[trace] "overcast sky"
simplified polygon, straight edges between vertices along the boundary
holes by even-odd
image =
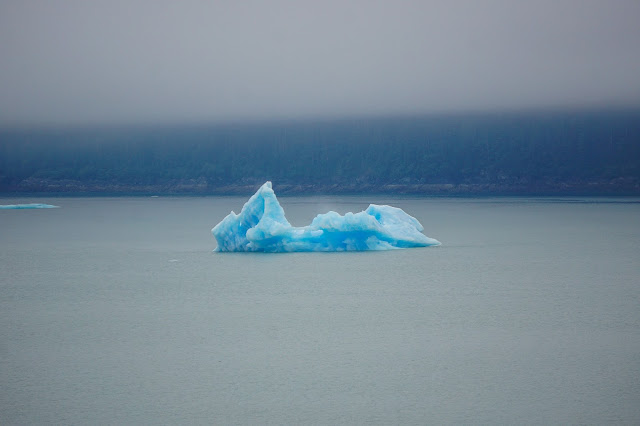
[[[211,1],[141,0],[0,0],[0,124],[160,122],[410,113],[561,106],[597,106],[640,105],[640,0],[503,0],[436,1],[314,0]]]

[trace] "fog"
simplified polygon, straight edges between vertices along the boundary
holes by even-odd
[[[494,110],[579,107],[640,106],[640,1],[542,0],[531,2],[495,1],[283,1],[122,1],[15,1],[0,2],[0,125],[185,122]]]

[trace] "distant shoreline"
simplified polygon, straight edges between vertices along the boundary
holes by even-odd
[[[250,195],[267,180],[272,181],[278,195],[357,194],[388,194],[430,196],[550,195],[640,195],[640,110],[624,112],[575,112],[513,115],[393,118],[361,120],[233,125],[102,129],[98,128],[46,130],[0,130],[0,193],[10,194],[165,195]]]
[[[432,196],[640,196],[640,182],[634,179],[615,179],[610,181],[566,182],[507,183],[390,183],[378,184],[362,183],[340,184],[304,183],[273,183],[278,195],[364,195],[368,194]],[[2,188],[0,195],[5,197],[14,196],[50,195],[71,196],[149,196],[153,195],[186,196],[243,196],[252,194],[264,182],[213,185],[201,180],[190,180],[173,181],[155,185],[144,184],[140,185],[112,182],[94,182],[41,180],[24,182],[12,188]]]

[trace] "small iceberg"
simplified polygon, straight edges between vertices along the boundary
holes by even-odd
[[[0,209],[40,209],[55,208],[59,208],[59,206],[52,205],[46,204],[32,203],[30,204],[22,204],[4,205],[0,205]]]
[[[440,242],[423,234],[423,228],[419,221],[406,213],[402,209],[384,205],[371,205],[364,211],[357,213],[347,213],[343,216],[333,211],[317,215],[308,226],[294,227],[288,222],[272,188],[271,182],[266,182],[245,204],[239,214],[232,212],[211,230],[218,244],[215,251],[224,252],[286,252],[383,250],[440,245]]]

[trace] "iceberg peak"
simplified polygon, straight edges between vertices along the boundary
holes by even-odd
[[[267,180],[244,205],[239,214],[232,212],[211,230],[218,244],[216,251],[225,252],[271,252],[379,250],[440,245],[440,242],[424,235],[422,226],[418,220],[396,207],[372,204],[364,211],[357,213],[347,213],[343,216],[333,211],[317,215],[308,226],[294,227],[288,222],[272,188],[271,182]]]

